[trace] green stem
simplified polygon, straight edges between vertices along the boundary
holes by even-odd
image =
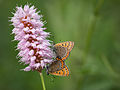
[[[46,90],[44,80],[42,73],[40,73],[41,80],[43,88],[43,90]]]
[[[104,0],[99,0],[94,11],[93,15],[93,19],[92,19],[90,27],[89,27],[86,39],[85,45],[85,49],[83,55],[83,63],[85,63],[86,58],[88,54],[91,44],[92,37],[95,30],[95,28],[98,16],[99,16],[99,11],[102,6],[104,2]]]

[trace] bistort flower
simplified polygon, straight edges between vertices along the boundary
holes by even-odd
[[[35,6],[29,7],[29,5],[25,5],[24,8],[20,7],[16,7],[16,13],[15,11],[14,15],[11,20],[12,24],[14,27],[14,29],[12,31],[13,34],[15,34],[15,36],[14,40],[20,41],[19,42],[17,46],[17,49],[20,51],[18,55],[18,56],[22,58],[20,58],[20,62],[22,62],[28,65],[24,70],[25,71],[36,70],[40,72],[46,65],[46,64],[50,64],[52,62],[53,54],[53,53],[50,47],[51,46],[50,42],[51,41],[46,39],[50,34],[50,33],[43,31],[47,28],[42,27],[44,26],[44,24],[41,20],[42,16],[37,14],[40,13],[35,11],[37,10],[33,7]]]

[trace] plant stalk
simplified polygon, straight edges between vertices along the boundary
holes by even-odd
[[[46,90],[44,80],[42,73],[40,73],[41,80],[43,88],[43,90]]]

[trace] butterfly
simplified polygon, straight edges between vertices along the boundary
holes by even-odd
[[[69,70],[66,64],[65,65],[65,61],[68,57],[71,51],[74,46],[74,42],[70,41],[65,42],[59,43],[58,43],[53,46],[53,51],[55,52],[56,56],[56,60],[51,63],[53,64],[50,64],[47,68],[47,73],[50,74],[60,76],[69,76]]]

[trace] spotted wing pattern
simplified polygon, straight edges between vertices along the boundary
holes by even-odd
[[[69,76],[69,70],[67,66],[65,65],[65,61],[63,60],[66,60],[70,53],[74,45],[74,42],[70,41],[68,41],[66,42],[58,43],[54,45],[54,50],[56,54],[56,59],[53,63],[52,61],[52,65],[51,63],[47,68],[47,73],[50,74],[60,76]]]
[[[49,74],[60,76],[69,76],[69,70],[67,66],[65,66],[65,67],[58,71],[51,73]]]
[[[67,66],[65,64],[63,60],[63,68],[61,67],[62,65],[61,61],[55,60],[57,61],[55,61],[48,67],[47,72],[49,74],[60,76],[69,76],[69,70]]]
[[[69,55],[69,54],[72,49],[74,45],[74,42],[70,41],[65,42],[59,43],[58,43],[54,45],[54,50],[56,54],[56,59],[59,60],[66,60]]]

